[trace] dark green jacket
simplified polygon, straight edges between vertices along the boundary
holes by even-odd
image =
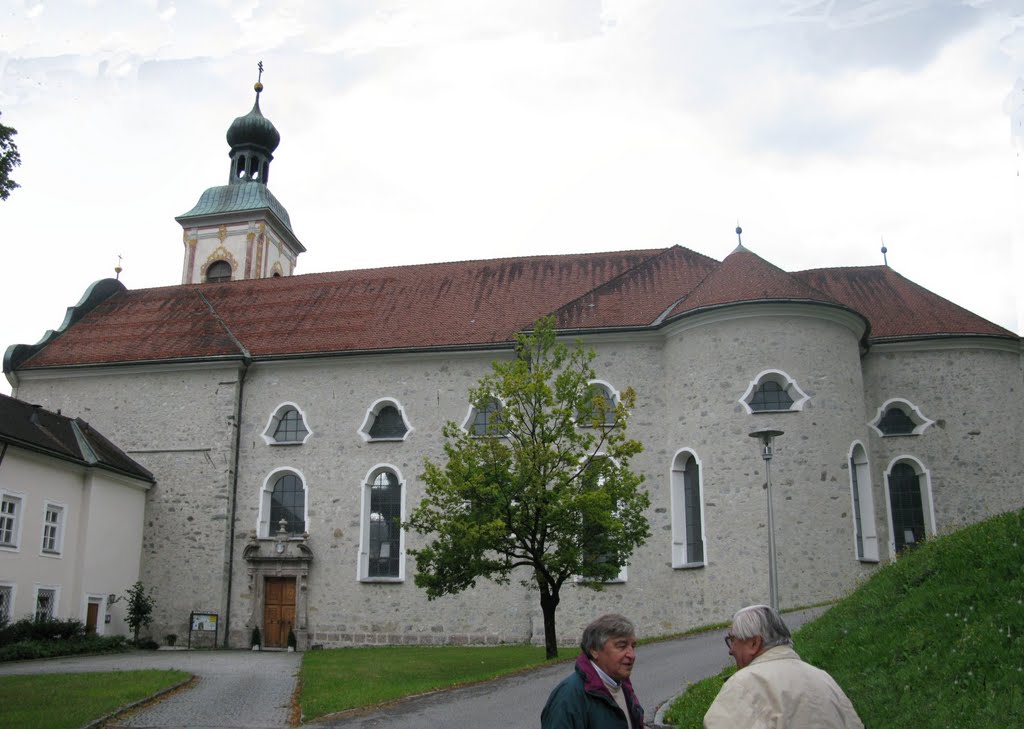
[[[629,725],[623,713],[607,689],[586,655],[581,654],[576,663],[574,672],[556,686],[550,695],[541,715],[541,729],[627,729]],[[633,729],[643,729],[643,711],[632,688],[631,682],[627,679],[621,683],[632,718]]]

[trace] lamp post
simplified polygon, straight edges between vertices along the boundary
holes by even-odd
[[[772,489],[770,470],[770,464],[773,454],[773,438],[783,435],[783,431],[767,429],[749,433],[750,437],[758,439],[762,446],[762,457],[765,463],[766,475],[767,507],[768,544],[769,556],[769,597],[770,605],[777,613],[779,608],[778,591],[778,578],[776,558]]]

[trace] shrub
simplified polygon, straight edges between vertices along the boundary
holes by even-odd
[[[261,646],[261,634],[260,630],[258,626],[254,626],[252,630],[250,642],[250,646]]]
[[[56,641],[25,640],[0,646],[0,662],[18,660],[34,659],[68,655],[111,653],[122,652],[127,648],[126,639],[122,636],[105,636],[87,635],[74,640]]]
[[[50,641],[70,641],[79,640],[85,637],[86,633],[84,624],[80,621],[72,619],[63,620],[55,619],[26,617],[0,629],[0,646],[4,646],[29,641],[45,642]]]
[[[167,645],[172,647],[175,646],[177,639],[177,634],[166,634],[165,639]]]
[[[288,647],[292,648],[296,648],[297,644],[296,636],[290,627],[287,640]]]
[[[156,641],[151,638],[148,638],[136,641],[137,647],[142,649],[149,650],[155,650],[159,649],[159,645]]]

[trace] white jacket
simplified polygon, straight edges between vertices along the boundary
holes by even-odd
[[[776,646],[764,652],[728,679],[704,717],[704,729],[863,729],[863,725],[847,696],[829,674],[802,661],[792,646]]]

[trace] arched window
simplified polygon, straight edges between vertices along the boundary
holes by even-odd
[[[702,487],[700,466],[694,454],[687,451],[680,451],[673,461],[671,478],[672,540],[672,564],[674,568],[698,567],[705,565],[703,528]]]
[[[270,418],[262,436],[267,445],[300,445],[306,442],[312,434],[306,423],[306,417],[302,410],[294,403],[287,402],[280,404]]]
[[[879,562],[879,553],[870,472],[865,448],[857,442],[851,450],[850,465],[851,492],[854,522],[855,552],[857,559],[868,562]]]
[[[480,437],[487,436],[501,436],[505,433],[502,422],[502,414],[503,406],[497,398],[490,398],[482,408],[472,407],[463,428],[472,435]]]
[[[896,554],[918,544],[924,540],[929,532],[934,533],[934,527],[927,473],[911,458],[901,457],[890,466],[887,476],[887,483],[892,533],[892,546]]]
[[[935,422],[924,416],[917,406],[906,400],[897,398],[886,400],[879,408],[874,420],[869,424],[883,437],[894,436],[919,435]]]
[[[358,431],[361,437],[366,441],[404,441],[412,429],[407,420],[404,411],[399,403],[393,399],[383,398],[374,402],[368,409],[363,422]]]
[[[401,522],[404,516],[404,503],[403,484],[396,470],[389,466],[383,466],[370,471],[364,486],[360,565],[360,578],[366,580],[400,580],[404,578],[403,537]]]
[[[584,519],[581,531],[581,536],[584,555],[584,561],[599,564],[608,562],[608,544],[606,536],[606,530],[599,521]],[[597,455],[590,462],[582,474],[582,488],[586,490],[603,490],[608,475],[606,469],[614,463],[606,456]],[[626,582],[628,574],[628,566],[624,563],[615,577],[604,580],[604,584]],[[617,510],[617,506],[612,503],[612,515]],[[577,581],[588,579],[580,577]]]
[[[226,261],[222,260],[214,261],[207,269],[205,278],[206,282],[211,283],[230,281],[232,274],[232,269],[230,264]]]
[[[772,380],[768,380],[758,386],[750,403],[751,409],[755,411],[778,410],[789,410],[793,403],[792,399],[781,385]]]
[[[809,398],[799,387],[795,381],[784,372],[777,370],[766,370],[761,373],[750,382],[746,391],[740,401],[749,413],[798,411],[802,410],[804,404]]]
[[[615,424],[617,393],[606,383],[594,381],[589,384],[586,400],[582,403],[577,411],[577,424],[581,427],[594,427],[611,426]]]
[[[306,532],[306,490],[303,477],[298,471],[291,469],[281,469],[270,474],[263,484],[258,532],[261,538],[272,538],[283,533],[289,537],[299,536]]]

